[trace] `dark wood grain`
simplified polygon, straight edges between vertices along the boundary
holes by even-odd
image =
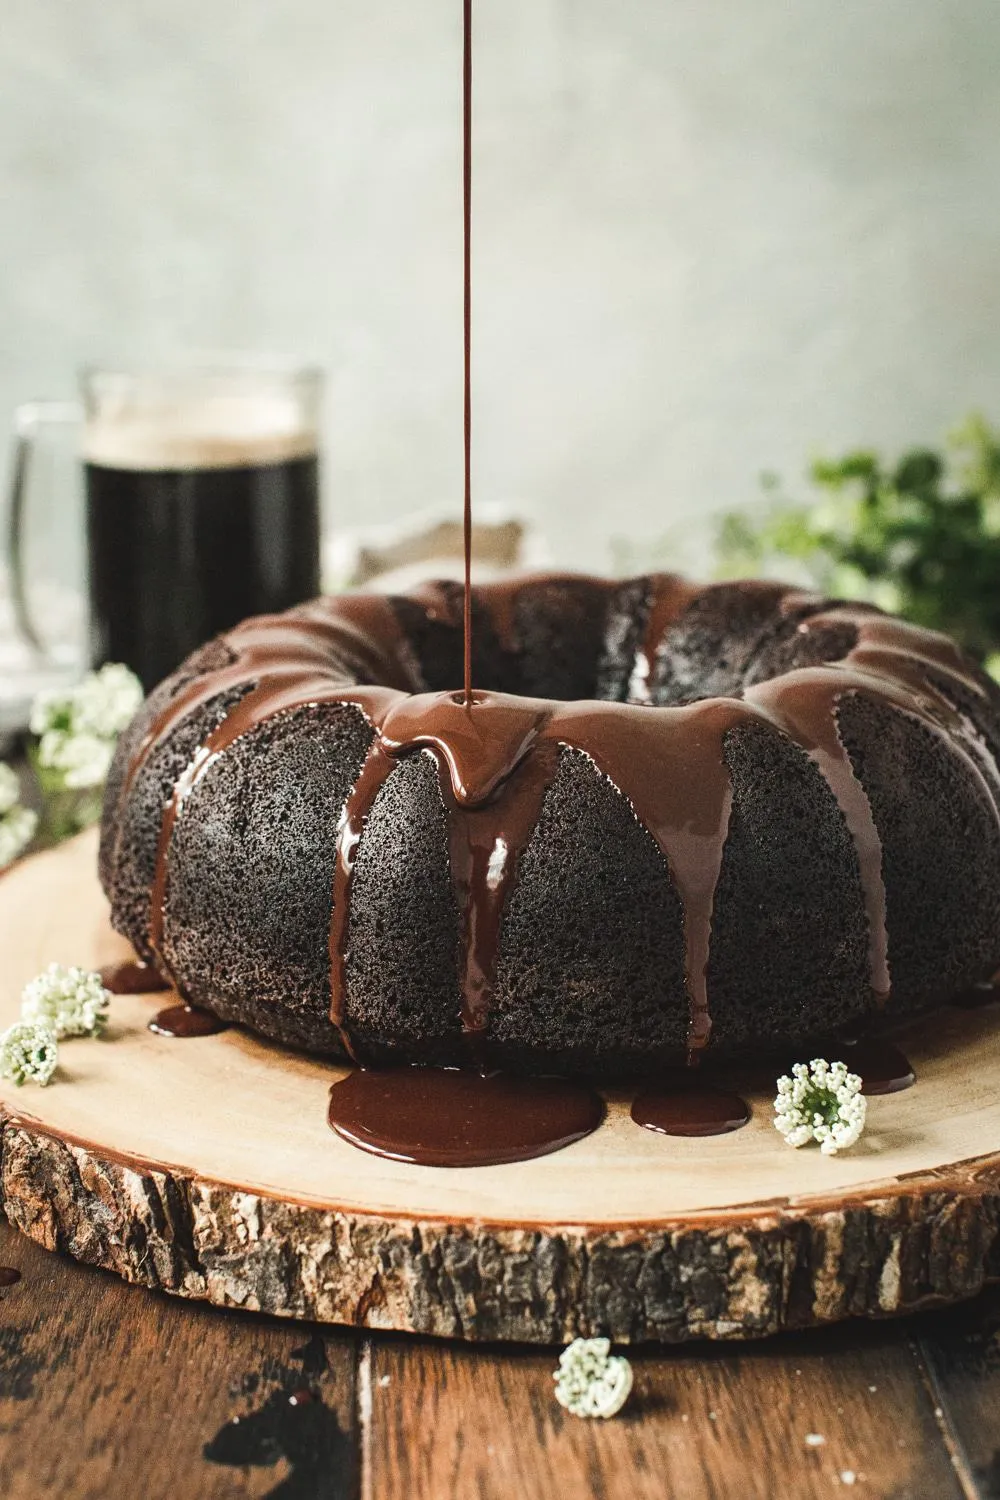
[[[370,1500],[478,1496],[479,1500],[590,1495],[606,1500],[662,1500],[666,1495],[696,1500],[791,1497],[807,1500],[841,1493],[915,1500],[952,1500],[962,1494],[916,1363],[897,1331],[856,1325],[820,1336],[786,1338],[735,1352],[707,1346],[670,1354],[633,1354],[637,1385],[627,1411],[611,1422],[583,1421],[562,1413],[552,1397],[553,1352],[499,1348],[481,1354],[462,1346],[398,1340],[370,1343],[361,1366],[372,1399],[365,1454]],[[811,1446],[810,1433],[824,1440]]]
[[[966,1307],[913,1320],[912,1329],[913,1346],[922,1360],[944,1432],[952,1450],[957,1471],[964,1477],[968,1490],[985,1500],[1000,1500],[1000,1291],[991,1290]]]
[[[336,1332],[170,1300],[42,1251],[0,1221],[0,1262],[20,1268],[23,1280],[0,1292],[0,1492],[6,1500],[186,1500],[257,1500],[419,1500],[593,1497],[597,1500],[768,1500],[848,1494],[897,1500],[970,1500],[996,1496],[1000,1430],[1000,1292],[962,1309],[900,1323],[860,1324],[741,1346],[693,1345],[677,1351],[635,1350],[636,1390],[624,1414],[609,1423],[580,1421],[559,1409],[551,1388],[557,1350],[452,1343]]]
[[[6,1500],[217,1500],[274,1495],[284,1500],[346,1500],[358,1491],[354,1436],[354,1344],[348,1336],[258,1317],[187,1305],[129,1287],[104,1272],[88,1270],[37,1248],[0,1221],[0,1262],[20,1268],[23,1280],[0,1294],[0,1492]]]

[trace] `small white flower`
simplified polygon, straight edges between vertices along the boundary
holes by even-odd
[[[610,1354],[610,1341],[606,1338],[577,1338],[560,1355],[558,1369],[553,1373],[556,1400],[572,1414],[580,1417],[611,1418],[622,1408],[632,1388],[633,1372],[627,1358]]]
[[[110,997],[97,972],[51,964],[45,971],[27,984],[22,995],[21,1013],[24,1022],[45,1026],[59,1039],[71,1036],[99,1035],[106,1024]]]
[[[12,808],[0,817],[0,868],[6,867],[18,856],[34,836],[38,820],[37,815],[34,811],[18,805]]]
[[[15,1023],[0,1036],[0,1077],[7,1078],[19,1086],[29,1080],[44,1086],[48,1083],[56,1067],[58,1059],[58,1044],[54,1032],[47,1026],[23,1020]]]
[[[68,731],[71,718],[70,702],[66,694],[56,690],[48,690],[35,695],[32,703],[29,720],[29,731],[36,736],[40,736],[51,730]]]
[[[143,694],[138,678],[124,665],[111,662],[96,672],[88,673],[80,683],[71,689],[46,691],[37,695],[32,706],[30,721],[31,732],[39,737],[52,730],[60,734],[88,733],[103,738],[115,738],[127,725],[142,702]]]
[[[73,707],[73,728],[76,733],[89,733],[106,738],[115,738],[126,728],[143,701],[143,690],[137,677],[122,663],[109,663],[96,672],[89,673],[75,689]]]
[[[100,786],[106,779],[114,753],[115,741],[103,738],[91,732],[67,732],[48,730],[42,735],[39,745],[39,764],[47,770],[59,772],[64,786],[68,789],[79,790]]]
[[[816,1140],[824,1154],[832,1155],[853,1145],[859,1138],[865,1126],[867,1102],[862,1092],[862,1079],[857,1075],[849,1072],[845,1063],[814,1059],[810,1064],[794,1064],[791,1076],[784,1075],[777,1080],[777,1096],[774,1101],[775,1127],[794,1148]]]
[[[111,663],[90,674],[69,690],[44,692],[36,697],[31,712],[30,729],[39,739],[38,764],[45,771],[56,774],[67,790],[85,790],[103,785],[109,770],[117,738],[140,706],[143,696],[140,682],[124,665]]]

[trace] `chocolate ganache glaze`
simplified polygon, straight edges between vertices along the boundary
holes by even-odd
[[[382,786],[402,760],[427,752],[435,759],[448,816],[451,875],[461,919],[461,1017],[471,1062],[481,1061],[478,1045],[490,1020],[498,938],[523,853],[557,769],[562,746],[580,750],[619,788],[664,857],[682,905],[689,1015],[686,1046],[694,1059],[713,1034],[708,985],[713,909],[732,805],[731,778],[724,754],[725,737],[740,726],[766,724],[800,747],[816,765],[837,803],[856,850],[868,930],[870,987],[880,1004],[890,995],[890,973],[881,844],[868,798],[839,735],[837,708],[849,696],[886,702],[920,724],[973,779],[996,824],[998,772],[989,744],[946,693],[952,685],[974,701],[984,695],[980,680],[949,640],[856,605],[820,607],[793,626],[799,638],[835,626],[850,626],[855,642],[839,661],[793,669],[728,695],[660,708],[641,702],[557,701],[490,691],[427,693],[419,663],[390,600],[371,594],[321,600],[282,616],[253,619],[221,638],[227,660],[189,680],[148,723],[124,775],[124,798],[148,759],[196,709],[232,689],[242,694],[198,745],[174,783],[163,814],[149,910],[148,945],[161,972],[171,973],[163,942],[169,850],[176,825],[200,780],[239,740],[266,723],[306,705],[341,704],[358,707],[376,732],[344,806],[338,828],[329,938],[330,1014],[349,1053],[356,1055],[346,1011],[345,959],[355,862],[369,813]],[[692,587],[670,575],[653,580],[650,616],[664,634],[691,600]],[[509,613],[518,591],[539,581],[519,580],[486,592],[487,615]],[[661,648],[646,634],[639,673],[645,682]],[[801,609],[805,596],[790,590],[778,602],[779,619]],[[415,597],[428,615],[442,605],[425,591]]]

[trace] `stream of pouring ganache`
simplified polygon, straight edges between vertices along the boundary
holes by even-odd
[[[464,553],[463,628],[463,697],[466,705],[471,705],[473,688],[472,651],[472,547],[473,526],[471,466],[472,462],[472,187],[473,103],[473,31],[472,0],[463,0],[462,103],[463,223],[463,527]]]

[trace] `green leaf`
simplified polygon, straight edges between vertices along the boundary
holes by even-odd
[[[979,658],[1000,659],[1000,434],[980,415],[972,414],[949,435],[944,451],[917,446],[890,464],[874,451],[858,449],[840,457],[815,459],[807,469],[812,491],[801,499],[785,498],[780,478],[770,473],[763,482],[765,506],[723,516],[717,530],[718,554],[729,577],[741,562],[746,571],[777,573],[785,560],[808,572],[818,586],[847,597],[862,598],[934,628],[948,631]]]

